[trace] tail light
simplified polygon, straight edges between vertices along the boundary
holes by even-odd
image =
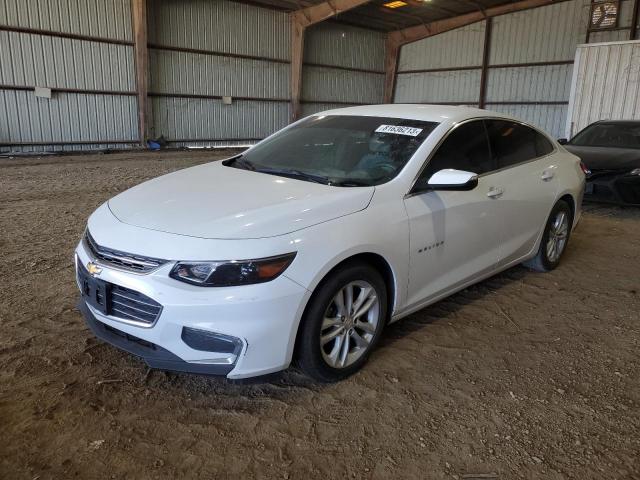
[[[583,163],[585,162],[580,161],[580,168],[587,178],[591,175],[591,170]]]

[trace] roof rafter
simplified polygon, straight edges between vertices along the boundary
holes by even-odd
[[[364,4],[369,3],[370,0],[328,0],[324,2],[291,12],[292,19],[305,28],[317,23]]]

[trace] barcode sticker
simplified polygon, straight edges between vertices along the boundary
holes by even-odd
[[[385,125],[381,125],[374,131],[381,133],[390,133],[411,136],[415,137],[421,133],[422,129],[418,128],[403,126]]]

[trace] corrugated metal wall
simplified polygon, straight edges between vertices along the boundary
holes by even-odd
[[[407,45],[402,48],[399,59],[398,72],[428,69],[443,69],[457,67],[480,66],[482,62],[485,27],[484,22],[477,23],[421,40]]]
[[[188,143],[211,145],[254,142],[285,126],[289,120],[289,72],[290,46],[288,17],[285,13],[227,1],[193,0],[159,0],[149,3],[150,91],[152,109],[151,136],[157,137],[161,135],[177,145]],[[222,96],[232,96],[232,105],[222,104]]]
[[[487,80],[486,109],[507,113],[540,127],[556,137],[562,136],[569,95],[573,59],[577,45],[585,41],[590,8],[590,0],[571,0],[548,6],[501,16],[493,19],[489,65]]]
[[[573,95],[573,104],[566,127],[567,134],[574,134],[594,121],[605,119],[640,119],[640,41],[630,42],[579,46],[576,57],[575,88]]]
[[[74,149],[134,146],[138,141],[132,25],[130,0],[2,0],[0,8],[0,149]],[[175,144],[210,145],[253,142],[286,125],[289,120],[290,43],[287,13],[221,0],[155,0],[148,3],[150,87],[150,137],[164,136]],[[486,108],[513,113],[560,136],[566,113],[575,47],[586,40],[590,0],[569,0],[548,6],[494,18],[486,86]],[[325,21],[306,30],[302,92],[303,115],[347,105],[380,103],[383,99],[385,34]],[[486,22],[480,22],[402,47],[394,101],[477,105],[480,95]],[[622,0],[618,28],[588,34],[591,42],[628,37],[633,0]],[[34,97],[35,86],[52,88],[52,99]],[[232,97],[231,105],[224,104],[222,97]]]
[[[302,114],[308,115],[324,110],[359,104],[374,104],[383,102],[384,76],[384,49],[385,37],[383,33],[332,23],[322,23],[306,29],[305,42],[302,90]]]
[[[482,58],[485,33],[485,22],[480,22],[418,41],[403,47],[400,53],[394,98],[396,103],[444,103],[477,104],[479,100]]]
[[[589,0],[569,0],[552,5],[495,17],[493,22],[490,57],[490,65],[573,60],[576,45],[585,41],[586,30],[589,12]]]
[[[551,5],[492,18],[485,101],[487,109],[507,113],[539,126],[555,136],[563,136],[572,75],[572,68],[576,47],[586,41],[590,9],[590,0],[570,0]],[[403,46],[400,57],[394,102],[457,103],[461,104],[479,102],[485,22],[478,23]],[[628,39],[634,0],[621,0],[618,29],[589,33],[589,42]]]
[[[36,29],[71,34],[76,34],[114,39],[132,40],[132,34],[130,0],[10,0],[3,0],[0,6],[0,25]]]
[[[128,0],[81,0],[50,2],[34,0],[3,0],[0,5],[0,115],[4,116],[0,122],[0,150],[49,150],[123,147],[137,142],[137,122],[130,5]],[[33,89],[37,86],[53,89],[51,99],[35,97]]]
[[[481,74],[480,69],[470,70],[405,73],[399,75],[395,93],[395,103],[443,103],[472,104],[477,106],[479,97]]]

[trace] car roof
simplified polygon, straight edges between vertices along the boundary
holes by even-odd
[[[481,109],[463,106],[421,104],[382,104],[380,105],[368,105],[334,109],[316,113],[315,115],[343,115],[366,116],[375,116],[408,119],[442,123],[446,121],[454,123],[472,118],[485,117],[496,117],[508,119],[514,118],[501,113]]]

